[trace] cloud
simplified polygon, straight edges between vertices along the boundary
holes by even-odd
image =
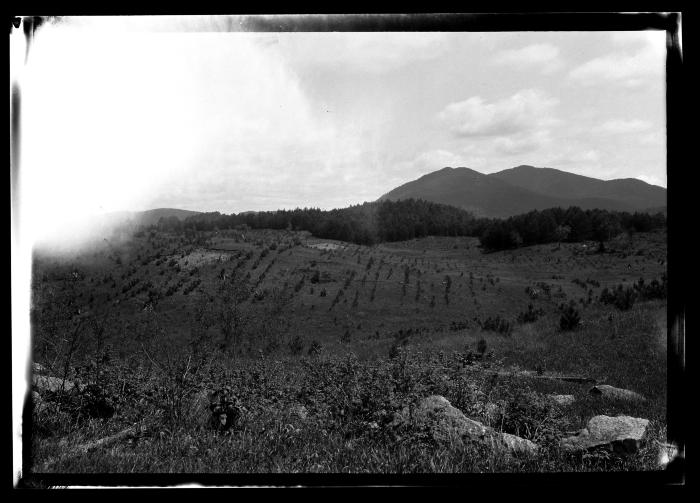
[[[438,118],[449,126],[452,132],[459,137],[473,137],[506,136],[526,131],[531,131],[554,124],[554,120],[551,116],[551,111],[558,101],[545,95],[538,91],[530,89],[521,91],[507,98],[489,103],[477,96],[462,101],[449,104],[438,114]]]
[[[503,50],[496,54],[493,60],[494,64],[505,65],[522,69],[527,68],[539,68],[544,74],[550,74],[556,71],[562,67],[563,63],[559,55],[559,48],[550,44],[544,43],[542,44],[534,44],[518,49]]]
[[[632,120],[617,119],[613,119],[593,128],[592,131],[599,134],[608,134],[617,135],[639,133],[650,130],[653,126],[650,121],[640,120],[636,119]]]
[[[661,82],[660,77],[664,76],[665,60],[665,32],[649,32],[615,33],[611,35],[612,46],[618,48],[610,54],[590,60],[571,70],[568,76],[571,81],[578,84],[591,86],[615,83],[630,88],[639,87],[653,81]]]
[[[534,132],[521,133],[508,137],[502,137],[494,138],[491,148],[495,153],[511,156],[514,155],[519,155],[535,151],[552,142],[549,130],[539,130]]]

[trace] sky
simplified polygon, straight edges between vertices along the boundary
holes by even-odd
[[[23,221],[38,235],[57,229],[60,223],[104,212],[168,207],[225,213],[300,207],[335,208],[374,200],[399,185],[446,166],[465,166],[487,174],[523,164],[555,168],[600,179],[635,178],[666,187],[665,86],[665,32],[502,32],[286,33],[218,32],[220,18],[71,18],[39,29],[25,61],[20,38],[11,48],[11,66],[22,86],[21,197]]]

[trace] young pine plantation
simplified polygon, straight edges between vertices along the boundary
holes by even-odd
[[[545,244],[486,253],[473,237],[433,237],[367,246],[316,238],[304,231],[247,229],[166,232],[153,226],[68,257],[34,255],[31,311],[33,366],[25,440],[29,445],[28,473],[420,473],[608,471],[657,470],[666,440],[666,230],[620,235],[600,246],[597,242]],[[565,449],[565,442],[598,415],[648,419],[644,438],[625,451],[602,444],[584,449]],[[421,422],[418,416],[432,403],[453,427],[478,423],[489,435],[441,435],[433,413]],[[510,449],[486,438],[517,438],[527,449]],[[630,391],[631,395],[595,392],[599,384]]]

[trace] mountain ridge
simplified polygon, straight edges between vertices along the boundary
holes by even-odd
[[[463,208],[479,216],[503,218],[530,211],[556,207],[580,206],[583,210],[597,208],[618,211],[643,211],[666,206],[666,189],[635,179],[602,180],[566,172],[552,168],[539,168],[527,165],[523,165],[489,174],[484,174],[467,167],[446,167],[427,174],[399,186],[381,196],[378,200],[422,199]]]

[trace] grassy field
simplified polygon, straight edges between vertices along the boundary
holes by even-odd
[[[604,289],[661,279],[666,270],[666,235],[662,232],[621,236],[606,244],[602,253],[596,243],[563,243],[485,254],[473,238],[434,237],[368,247],[317,239],[303,232],[238,230],[184,236],[147,230],[119,243],[105,244],[69,258],[37,254],[34,259],[32,313],[34,359],[52,375],[89,384],[115,411],[107,420],[86,412],[84,402],[60,394],[33,411],[30,469],[37,473],[425,473],[659,470],[659,442],[666,442],[666,299],[638,300],[621,308],[599,301]],[[440,444],[418,431],[389,428],[393,413],[432,394],[441,394],[470,418],[534,441],[542,447],[537,456],[522,459],[475,443]],[[595,414],[623,414],[650,419],[649,433],[639,453],[622,459],[603,452],[565,454],[557,447],[559,438],[580,429]],[[216,390],[226,393],[241,411],[234,427],[222,433],[199,425],[192,413],[193,395]],[[574,374],[640,393],[648,399],[642,403],[605,400],[589,395],[590,386],[536,377],[553,374]],[[86,445],[136,424],[140,432],[102,448],[67,456],[67,446]],[[562,305],[572,305],[581,322],[570,330],[561,329]],[[576,402],[566,409],[545,399],[551,393],[575,395]],[[248,284],[251,296],[239,295],[240,284]],[[515,373],[523,370],[536,372],[527,378]]]

